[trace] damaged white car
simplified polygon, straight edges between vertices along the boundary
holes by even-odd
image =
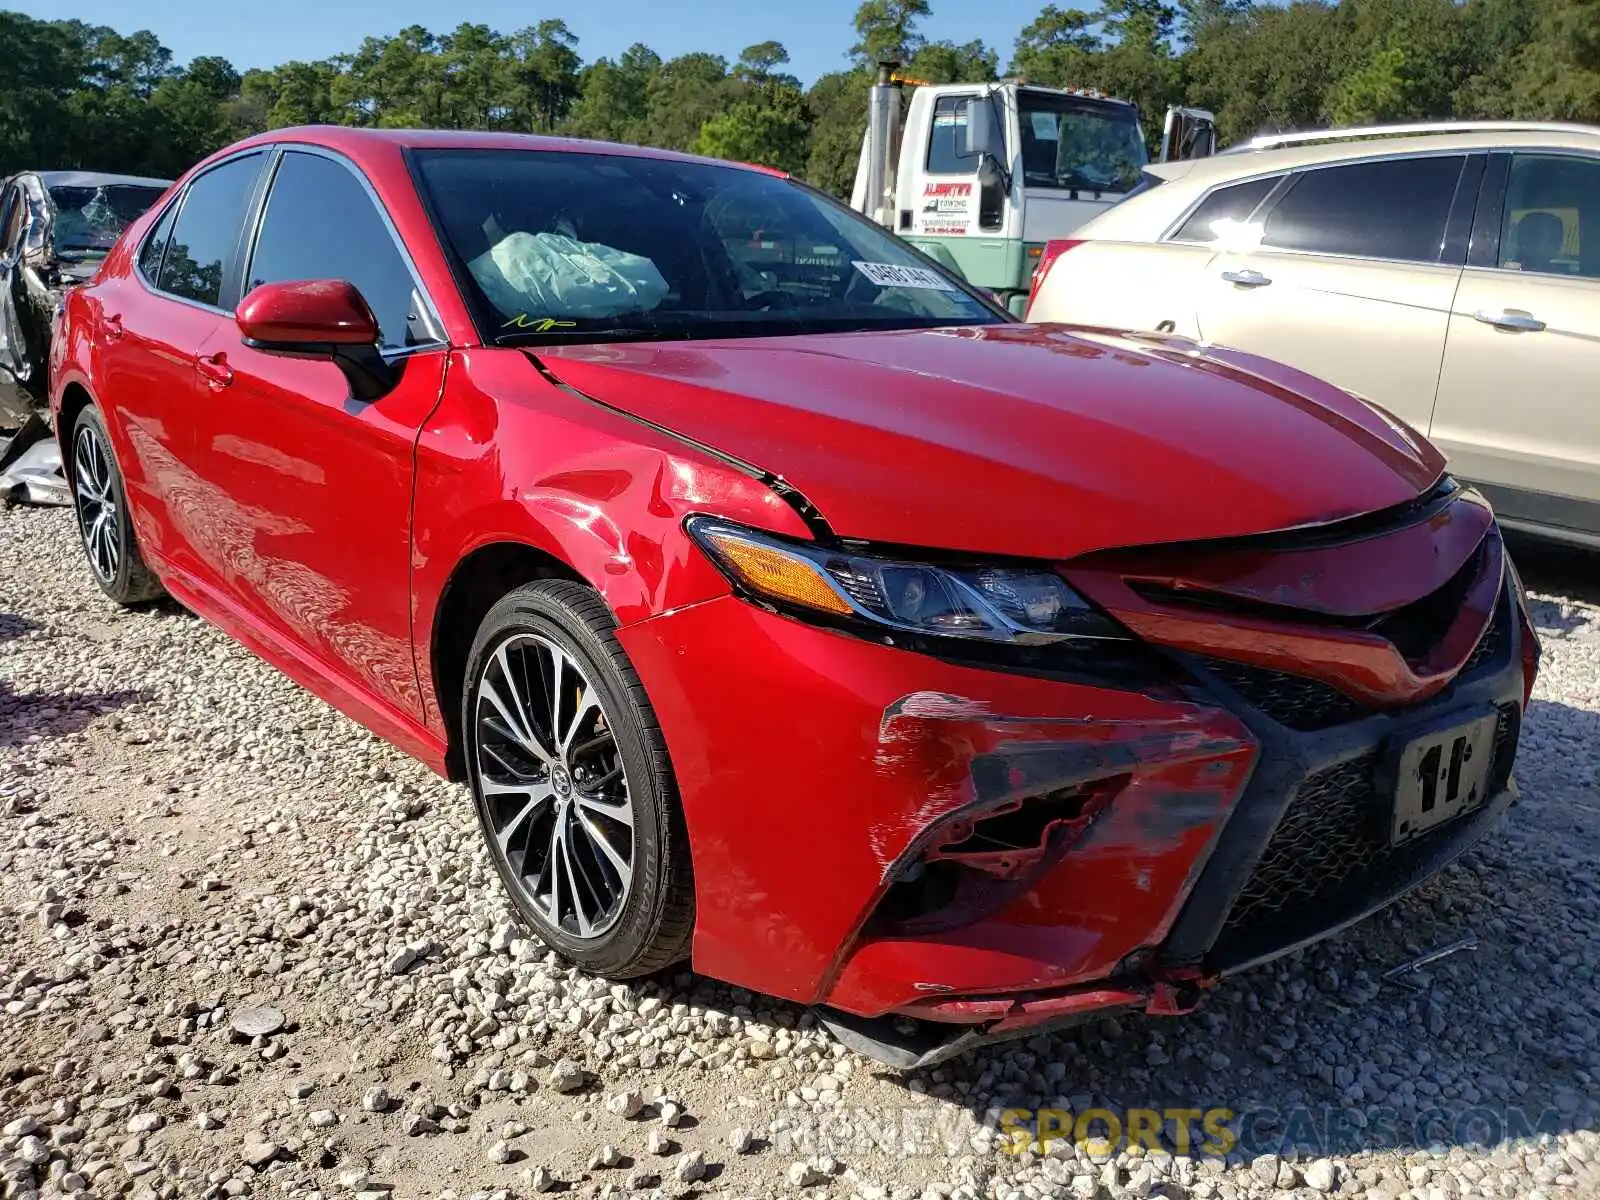
[[[70,500],[60,468],[59,451],[47,425],[47,365],[53,316],[68,287],[88,281],[124,230],[166,192],[170,180],[79,171],[23,172],[6,179],[0,199],[0,501],[66,505]]]

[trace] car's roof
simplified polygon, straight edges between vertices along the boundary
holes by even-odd
[[[1304,168],[1397,156],[1516,150],[1577,150],[1600,154],[1600,128],[1582,125],[1484,122],[1344,130],[1282,135],[1288,143],[1255,149],[1247,142],[1209,157],[1149,165],[1144,172],[1164,181],[1163,186],[1147,189],[1105,210],[1083,225],[1075,237],[1106,240],[1151,241],[1189,210],[1196,200],[1215,186]]]
[[[35,174],[45,187],[83,187],[138,186],[166,188],[172,184],[172,180],[121,174],[71,170],[47,170],[27,173]]]
[[[1442,124],[1437,131],[1385,136],[1378,133],[1351,136],[1350,132],[1328,131],[1328,140],[1295,142],[1269,148],[1251,149],[1249,142],[1207,158],[1190,161],[1182,177],[1199,186],[1223,179],[1344,161],[1401,154],[1530,149],[1567,149],[1600,152],[1600,127],[1555,124],[1493,127],[1466,124],[1453,128]]]
[[[354,154],[371,147],[430,150],[451,149],[560,151],[616,155],[674,161],[711,163],[778,175],[785,173],[754,164],[735,163],[651,147],[584,139],[524,133],[464,130],[366,129],[341,126],[314,125],[277,129],[255,136],[240,145],[280,142],[304,142]]]

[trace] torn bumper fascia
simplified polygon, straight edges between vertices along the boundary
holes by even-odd
[[[737,985],[861,1017],[924,1009],[941,997],[1012,997],[1102,984],[1138,952],[1161,942],[1254,766],[1257,744],[1235,716],[1179,698],[961,666],[803,624],[727,596],[626,627],[618,633],[657,709],[673,761],[690,833],[697,887],[696,970]],[[1055,828],[1071,835],[992,874],[995,892],[957,924],[907,935],[885,929],[877,918],[885,897],[927,854],[944,855],[964,822],[978,821],[1015,801],[1074,787],[1111,793],[1084,825],[1065,819]]]

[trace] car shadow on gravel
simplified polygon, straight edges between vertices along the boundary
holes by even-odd
[[[142,690],[74,694],[24,693],[13,691],[6,679],[0,676],[0,749],[9,749],[37,740],[47,740],[79,732],[100,716],[149,699],[151,694]],[[0,644],[18,640],[41,629],[39,624],[17,614],[0,612]]]
[[[1217,1154],[1243,1164],[1269,1152],[1303,1159],[1391,1151],[1410,1156],[1491,1149],[1506,1139],[1600,1128],[1600,980],[1592,929],[1600,904],[1600,800],[1596,800],[1600,713],[1537,699],[1530,707],[1517,772],[1523,798],[1497,830],[1445,871],[1383,911],[1330,940],[1218,984],[1198,1013],[1174,1020],[1123,1013],[1043,1037],[1004,1044],[902,1079],[904,1083],[966,1105],[973,1116],[996,1131],[1037,1130],[1038,1111],[1069,1139],[1086,1112],[1097,1110],[1086,1136],[1129,1135],[1136,1120],[1155,1124],[1168,1150]],[[1470,937],[1478,944],[1395,981],[1383,978],[1390,969]],[[1207,1146],[1206,1119],[1231,1133]]]

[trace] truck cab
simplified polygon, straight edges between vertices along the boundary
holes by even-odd
[[[1018,82],[916,86],[903,101],[906,80],[886,64],[875,87],[851,205],[1021,312],[1032,271],[1047,241],[1064,237],[1137,187],[1149,157],[1136,104],[1087,89],[1054,89]],[[1196,156],[1214,149],[1214,121],[1199,109],[1173,109],[1168,115],[1164,155]]]

